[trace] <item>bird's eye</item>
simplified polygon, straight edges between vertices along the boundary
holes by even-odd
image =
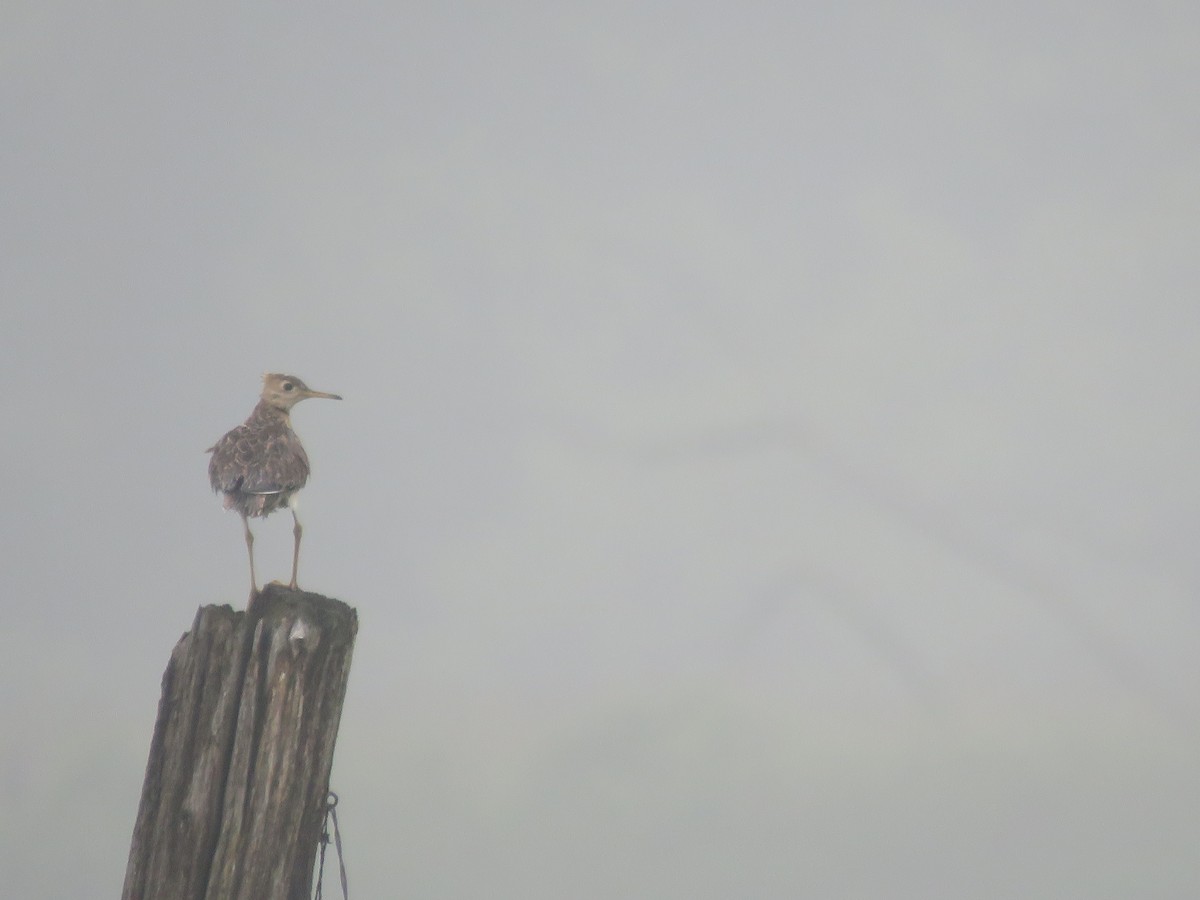
[[[283,386],[283,391],[291,391],[294,389],[294,385],[290,382],[285,382]]]

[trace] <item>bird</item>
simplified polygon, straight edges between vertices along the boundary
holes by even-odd
[[[223,495],[224,508],[236,510],[242,518],[250,566],[251,602],[258,594],[253,551],[254,537],[249,524],[249,518],[264,517],[287,507],[293,514],[294,551],[290,589],[297,590],[297,573],[302,527],[296,511],[295,494],[306,485],[310,472],[309,460],[301,442],[291,427],[290,412],[299,401],[312,398],[342,400],[340,395],[312,390],[298,376],[276,373],[264,374],[260,400],[244,423],[230,430],[205,452],[211,453],[208,469],[212,490]]]

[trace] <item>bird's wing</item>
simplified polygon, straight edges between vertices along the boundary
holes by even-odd
[[[210,481],[215,492],[234,493],[268,494],[299,490],[306,483],[310,470],[308,458],[298,438],[287,427],[251,429],[243,425],[230,431],[213,447],[209,467]]]
[[[298,490],[304,486],[310,474],[310,467],[307,455],[299,439],[289,428],[282,428],[267,433],[263,455],[259,459],[262,464],[257,468],[258,479],[248,479],[242,489],[254,492],[289,491]]]

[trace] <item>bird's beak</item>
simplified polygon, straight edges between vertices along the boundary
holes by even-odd
[[[327,399],[340,400],[344,399],[340,395],[312,390],[308,390],[304,393],[305,398],[320,398]]]

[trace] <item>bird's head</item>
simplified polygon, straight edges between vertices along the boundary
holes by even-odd
[[[341,400],[339,395],[312,390],[300,379],[292,375],[273,373],[263,375],[262,400],[272,407],[286,412],[302,399],[319,398]]]

